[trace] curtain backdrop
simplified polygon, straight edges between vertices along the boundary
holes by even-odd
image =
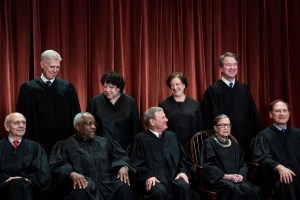
[[[185,73],[189,83],[186,93],[193,98],[201,100],[207,86],[220,78],[218,63],[219,56],[227,51],[235,52],[240,59],[239,64],[238,80],[248,84],[252,92],[260,114],[266,127],[269,123],[269,117],[266,109],[270,101],[279,98],[290,102],[292,111],[291,125],[300,127],[300,101],[298,77],[299,71],[300,22],[300,0],[294,0],[0,0],[0,53],[1,57],[0,62],[1,81],[0,90],[0,124],[7,114],[14,111],[19,89],[22,83],[41,75],[40,54],[47,49],[53,49],[60,53],[63,59],[61,66],[60,77],[71,81],[76,87],[79,97],[82,110],[85,110],[88,102],[93,96],[103,91],[99,80],[105,71],[115,70],[123,74],[126,82],[125,92],[136,99],[141,116],[148,107],[157,105],[159,101],[169,96],[170,92],[166,85],[166,78],[171,72],[178,71]],[[4,132],[3,124],[0,131]]]

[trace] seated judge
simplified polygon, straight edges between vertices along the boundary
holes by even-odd
[[[43,148],[36,142],[23,138],[26,128],[26,119],[22,114],[18,113],[11,113],[5,117],[4,127],[8,133],[8,137],[0,140],[0,199],[9,200],[38,200],[42,199],[45,192],[51,185],[51,177],[49,169],[48,160],[47,156]]]
[[[260,188],[252,184],[246,180],[248,169],[244,161],[244,153],[242,148],[239,144],[228,138],[231,132],[231,124],[229,119],[226,115],[222,114],[216,117],[214,121],[214,126],[215,134],[205,140],[202,147],[201,158],[201,162],[203,166],[204,170],[204,176],[208,183],[212,185],[213,190],[218,193],[218,198],[225,200],[251,200],[262,199],[262,193]]]
[[[134,168],[130,165],[128,156],[121,146],[116,141],[95,135],[97,124],[92,114],[87,112],[83,112],[76,115],[73,123],[76,133],[67,139],[56,143],[51,151],[49,160],[50,164],[50,168],[54,181],[59,193],[63,196],[63,199],[98,200],[102,199],[123,200],[130,200],[134,199],[134,194],[130,188],[129,171],[134,171]]]
[[[168,120],[162,108],[158,107],[151,107],[144,113],[144,121],[148,129],[147,131],[136,134],[131,156],[131,160],[137,169],[136,178],[138,184],[136,184],[142,188],[138,188],[144,195],[144,199],[176,200],[174,199],[187,200],[195,200],[199,199],[197,193],[192,190],[191,186],[192,178],[195,173],[195,167],[189,155],[175,133],[170,131],[166,131]]]
[[[299,147],[300,143],[300,130],[289,126],[288,123],[290,115],[290,107],[288,103],[282,100],[276,100],[271,102],[269,108],[269,115],[273,122],[272,125],[258,133],[252,145],[253,160],[260,163],[262,166],[261,174],[259,182],[263,186],[271,186],[268,191],[272,191],[272,200],[300,200],[300,189],[299,185],[300,175],[300,151]]]

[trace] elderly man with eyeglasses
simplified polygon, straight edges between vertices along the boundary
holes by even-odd
[[[35,199],[38,200],[42,199],[45,192],[51,185],[51,176],[50,174],[47,156],[41,145],[36,142],[23,138],[26,130],[26,119],[21,113],[11,113],[5,117],[4,127],[8,133],[8,137],[0,140],[0,198],[6,200],[31,200]]]
[[[57,187],[56,188],[63,199],[79,199],[83,200],[88,199],[93,199],[97,200],[101,199],[128,200],[134,199],[134,193],[130,188],[129,171],[134,172],[135,170],[128,161],[130,161],[126,153],[117,141],[96,135],[96,128],[97,124],[93,115],[87,112],[77,113],[72,124],[77,133],[67,139],[56,143],[51,151],[49,159],[51,172],[54,178],[54,183]]]

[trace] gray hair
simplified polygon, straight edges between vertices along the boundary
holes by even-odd
[[[82,118],[85,117],[92,116],[93,118],[93,115],[91,113],[87,112],[80,112],[82,113],[78,113],[74,118],[73,123],[74,128],[78,123],[79,125],[82,121]]]
[[[220,120],[226,118],[230,119],[229,118],[228,116],[224,114],[221,114],[217,116],[214,121],[214,125],[217,125]]]
[[[47,63],[51,60],[59,60],[61,61],[62,59],[60,55],[60,54],[53,50],[48,50],[44,51],[41,55],[41,60],[42,62]]]
[[[164,110],[160,107],[152,107],[148,109],[144,114],[144,123],[147,125],[150,120],[150,119],[154,119],[155,117],[155,113],[161,111],[162,111]]]

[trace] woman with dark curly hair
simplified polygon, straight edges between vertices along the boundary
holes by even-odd
[[[87,112],[93,114],[98,124],[97,131],[97,135],[98,135],[113,139],[120,143],[125,150],[127,147],[133,140],[134,135],[139,132],[139,114],[135,99],[128,95],[123,93],[125,82],[123,76],[117,72],[113,71],[114,72],[108,72],[103,75],[101,79],[101,83],[104,88],[104,92],[92,98],[87,108]]]

